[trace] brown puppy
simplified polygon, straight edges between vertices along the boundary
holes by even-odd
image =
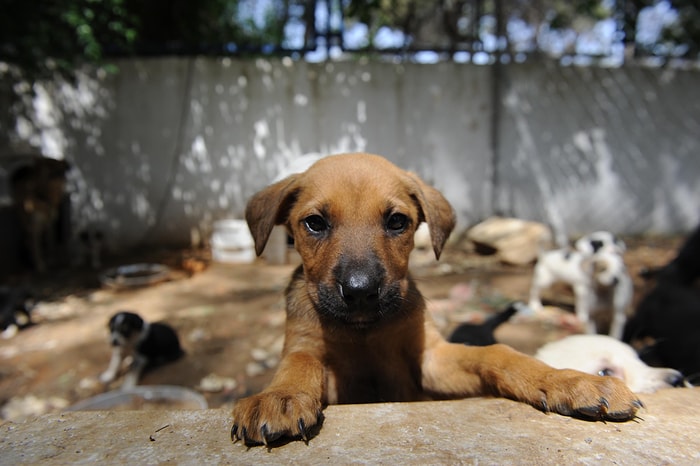
[[[571,370],[557,370],[503,345],[473,347],[445,342],[426,313],[424,301],[408,273],[408,261],[416,228],[423,221],[428,223],[435,253],[438,257],[455,223],[453,210],[443,196],[411,173],[405,172],[381,157],[367,154],[347,154],[323,158],[304,173],[293,175],[252,196],[245,214],[255,241],[256,252],[260,255],[274,224],[284,224],[293,238],[303,264],[296,270],[286,292],[287,306],[286,333],[282,359],[272,382],[262,393],[238,401],[233,410],[232,439],[251,444],[270,442],[284,436],[308,438],[308,429],[318,423],[325,404],[444,399],[490,395],[522,401],[543,410],[585,418],[621,421],[633,418],[642,403],[616,378],[594,376]]]

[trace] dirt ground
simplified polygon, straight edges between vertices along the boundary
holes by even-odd
[[[101,287],[95,271],[83,269],[58,270],[43,276],[13,277],[14,281],[30,283],[39,301],[33,312],[33,324],[13,337],[0,340],[0,413],[3,419],[14,419],[26,415],[60,410],[81,400],[118,387],[121,379],[106,387],[97,380],[99,374],[106,369],[110,356],[106,325],[111,315],[119,310],[133,310],[150,321],[165,321],[177,329],[186,354],[181,360],[145,373],[140,384],[165,384],[189,387],[203,394],[211,408],[227,407],[237,398],[259,391],[271,379],[282,343],[284,320],[282,293],[294,266],[270,266],[260,259],[252,264],[213,264],[206,250],[169,250],[111,259],[110,266],[140,262],[153,262],[167,265],[172,271],[170,279],[161,283],[136,289],[118,290]],[[502,265],[494,256],[478,256],[465,241],[456,241],[447,248],[439,262],[435,262],[427,251],[416,251],[412,260],[413,273],[435,319],[446,335],[460,322],[476,322],[513,300],[526,300],[532,268]],[[567,289],[558,288],[544,296],[559,307],[547,307],[551,312],[540,318],[517,318],[499,328],[495,338],[531,355],[541,344],[580,331],[571,311],[573,301]],[[635,283],[635,303],[649,288],[637,275],[642,268],[662,265],[673,258],[682,239],[678,237],[625,238],[628,248],[625,259]]]

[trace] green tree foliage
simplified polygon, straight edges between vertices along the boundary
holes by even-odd
[[[613,18],[618,22],[628,44],[634,44],[638,15],[644,8],[652,6],[662,0],[627,0],[623,2],[613,2],[602,0],[582,0],[578,1],[562,0],[349,0],[345,13],[346,21],[358,21],[368,25],[372,32],[384,26],[404,32],[415,46],[427,43],[455,46],[459,44],[479,41],[480,19],[485,17],[498,18],[505,22],[517,18],[536,28],[544,26],[553,30],[570,29],[579,33],[591,28],[594,23],[605,18]],[[692,59],[700,59],[700,3],[696,0],[667,0],[669,4],[678,14],[678,22],[663,29],[659,44],[635,44],[639,53],[652,53],[656,50],[675,50],[676,54]],[[654,45],[665,45],[655,49]]]
[[[26,76],[38,77],[56,72],[69,75],[72,69],[84,63],[109,65],[108,58],[132,53],[145,54],[221,53],[259,49],[266,45],[279,46],[284,41],[283,33],[291,0],[272,1],[261,22],[252,20],[255,1],[218,0],[0,0],[0,9],[4,12],[0,17],[0,61],[14,65]]]
[[[245,1],[229,0],[125,0],[127,10],[135,17],[139,19],[135,48],[138,52],[145,53],[176,51],[180,53],[223,53],[227,51],[254,50],[267,45],[280,46],[283,40],[283,29],[288,17],[289,1],[271,2],[264,14],[263,21],[258,23],[253,18],[255,2],[251,0]]]
[[[126,51],[135,40],[137,19],[129,13],[123,0],[0,0],[0,8],[3,13],[0,17],[0,60],[17,66],[28,75],[39,75],[56,72],[68,72],[77,64],[85,62],[101,63],[106,51],[120,49]]]
[[[403,32],[407,47],[453,50],[480,46],[481,35],[486,27],[492,35],[508,39],[505,24],[516,17],[535,28],[586,30],[602,18],[615,18],[629,43],[634,41],[637,16],[642,9],[656,4],[658,0],[628,0],[624,2],[597,0],[569,1],[565,0],[226,0],[0,0],[0,61],[12,64],[27,73],[37,74],[69,70],[82,63],[104,64],[106,58],[129,53],[146,54],[218,54],[255,52],[283,48],[287,42],[286,27],[294,23],[298,35],[301,26],[304,46],[313,48],[317,34],[324,34],[322,20],[316,15],[323,7],[339,11],[346,26],[359,22],[368,25],[367,45],[372,49],[374,34],[383,26]],[[667,0],[678,14],[677,22],[665,29],[660,39],[663,48],[652,44],[637,45],[636,50],[645,53],[668,50],[691,59],[697,59],[700,52],[700,7],[697,0]],[[338,35],[340,30],[329,31]]]

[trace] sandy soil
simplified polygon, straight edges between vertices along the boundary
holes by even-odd
[[[57,410],[119,386],[119,380],[107,387],[99,383],[96,377],[106,368],[110,355],[106,325],[111,315],[120,309],[134,310],[150,321],[165,321],[176,328],[187,355],[179,361],[153,370],[143,376],[140,384],[170,384],[188,387],[203,393],[211,407],[228,407],[235,399],[260,390],[271,379],[282,343],[284,320],[282,293],[294,266],[270,266],[263,261],[242,265],[212,263],[207,251],[178,250],[143,253],[134,257],[112,259],[111,265],[148,261],[169,265],[172,271],[169,281],[137,289],[117,290],[101,287],[94,271],[81,269],[57,271],[42,277],[30,276],[13,278],[31,283],[40,301],[33,313],[34,324],[8,339],[0,339],[0,413],[4,419]],[[425,252],[417,251],[412,259],[413,272],[436,320],[446,334],[460,322],[476,322],[513,300],[526,300],[532,268],[501,265],[494,257],[476,255],[467,244],[458,241],[447,248],[438,264]],[[579,331],[571,310],[572,299],[566,288],[556,288],[545,297],[558,306],[542,318],[520,318],[501,326],[495,334],[498,340],[530,354],[544,343]],[[625,259],[635,282],[635,300],[639,300],[649,286],[636,277],[641,268],[663,265],[674,256],[681,238],[626,238],[628,249]]]

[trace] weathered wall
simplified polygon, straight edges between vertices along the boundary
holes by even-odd
[[[116,75],[85,74],[76,85],[56,84],[42,86],[29,104],[34,113],[22,121],[12,141],[28,140],[51,156],[64,156],[75,165],[73,202],[77,228],[91,224],[108,231],[108,241],[114,248],[143,243],[187,242],[194,227],[206,236],[213,220],[241,216],[247,197],[266,184],[301,154],[364,151],[379,153],[421,175],[444,192],[459,214],[463,228],[496,212],[549,222],[565,235],[606,228],[623,233],[686,231],[700,221],[700,137],[700,72],[634,68],[616,69],[564,68],[542,65],[504,66],[500,106],[492,106],[492,68],[448,63],[433,65],[399,64],[360,61],[311,64],[287,59],[242,61],[210,58],[123,60]],[[497,111],[497,146],[491,146],[494,107]]]
[[[503,96],[503,120],[499,129],[501,145],[499,173],[503,181],[498,190],[498,207],[511,214],[527,218],[544,219],[560,230],[571,232],[584,232],[598,226],[619,232],[685,231],[698,223],[700,210],[700,72],[632,67],[621,69],[542,66],[516,66],[507,68],[508,81]]]

